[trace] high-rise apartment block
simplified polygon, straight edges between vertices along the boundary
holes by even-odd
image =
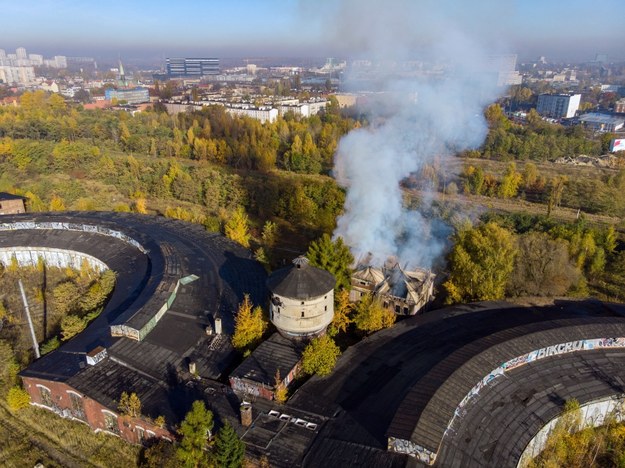
[[[573,118],[579,107],[581,98],[581,94],[541,94],[538,98],[536,111],[541,115],[548,117],[557,119],[564,118]]]

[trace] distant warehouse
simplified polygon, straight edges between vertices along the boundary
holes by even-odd
[[[623,129],[625,125],[625,118],[621,116],[617,116],[608,114],[596,113],[587,113],[579,117],[579,121],[585,126],[595,131],[604,132],[615,132]]]

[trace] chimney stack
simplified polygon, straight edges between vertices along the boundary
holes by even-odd
[[[222,322],[221,318],[215,318],[215,334],[221,334],[222,332]]]
[[[241,425],[244,427],[249,427],[252,423],[252,406],[250,403],[244,402],[240,404]]]

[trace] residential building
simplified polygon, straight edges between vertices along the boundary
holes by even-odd
[[[27,85],[33,82],[35,78],[34,68],[29,66],[10,66],[4,65],[0,67],[0,82],[8,84]]]
[[[581,98],[581,94],[542,94],[539,95],[536,109],[539,114],[548,117],[556,119],[567,118],[573,118],[579,107]]]
[[[43,55],[35,54],[29,54],[28,59],[30,60],[30,64],[33,66],[42,66],[44,62],[44,60]]]
[[[615,103],[615,107],[614,111],[617,113],[625,113],[625,99],[620,99]]]
[[[258,120],[262,123],[269,122],[271,123],[277,120],[279,113],[277,109],[266,106],[256,107],[251,105],[247,105],[226,105],[226,112],[234,115],[251,117]]]
[[[297,100],[289,100],[275,104],[279,114],[284,115],[289,112],[291,112],[296,115],[304,117],[308,117],[313,115],[317,115],[320,111],[326,107],[328,102],[327,100],[312,100],[308,102],[300,102]]]
[[[509,54],[505,55],[494,55],[489,57],[484,70],[489,73],[496,73],[496,80],[497,86],[505,86],[521,84],[522,82],[522,77],[516,69],[517,55],[515,54]]]

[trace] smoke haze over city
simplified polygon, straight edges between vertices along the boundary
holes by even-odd
[[[46,54],[83,55],[113,57],[121,54],[129,58],[159,57],[180,54],[187,56],[197,54],[219,56],[328,56],[354,51],[355,43],[337,41],[336,31],[350,29],[358,37],[366,21],[360,21],[374,11],[369,4],[353,3],[274,0],[264,1],[243,0],[234,2],[154,1],[87,3],[74,0],[2,2],[3,25],[1,37],[4,49],[14,49],[21,46]],[[407,28],[415,19],[414,28],[423,30],[409,36],[411,40],[423,41],[421,36],[432,37],[433,30],[453,34],[454,21],[461,23],[465,32],[473,30],[497,43],[504,37],[520,58],[547,55],[554,59],[592,59],[596,53],[606,53],[615,58],[623,57],[622,41],[624,33],[611,25],[607,12],[621,5],[617,0],[601,0],[593,2],[578,0],[567,2],[566,7],[556,0],[537,1],[467,2],[448,0],[440,2],[427,1],[391,2],[381,13],[386,19],[399,9],[407,12],[399,15]],[[434,22],[429,23],[414,17],[414,11]],[[452,20],[448,24],[437,19]],[[387,28],[389,33],[398,25]]]

